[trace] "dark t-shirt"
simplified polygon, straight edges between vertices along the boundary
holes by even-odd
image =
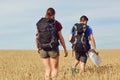
[[[62,26],[61,23],[56,20],[56,22],[57,32],[61,31],[62,30]],[[59,40],[59,35],[57,35],[57,36]]]
[[[62,27],[61,23],[56,20],[56,24],[58,32],[61,31]]]

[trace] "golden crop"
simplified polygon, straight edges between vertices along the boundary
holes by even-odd
[[[44,66],[39,55],[38,53],[37,55],[37,51],[31,50],[0,50],[0,80],[44,80]],[[69,51],[69,56],[66,58],[63,57],[63,51],[60,52],[61,56],[60,54],[59,72],[58,80],[120,80],[120,50],[116,49],[117,50],[99,50],[99,54],[102,59],[102,64],[101,66],[97,68],[91,61],[89,58],[86,67],[86,72],[84,73],[80,73],[79,70],[79,65],[77,68],[77,73],[74,75],[72,75],[70,70],[72,65],[74,61],[74,57],[72,55],[71,51]]]

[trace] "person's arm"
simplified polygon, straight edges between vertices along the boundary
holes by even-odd
[[[91,34],[90,37],[90,39],[93,49],[96,49],[96,45],[95,40],[93,34]]]
[[[70,34],[68,38],[69,42],[71,42],[72,37],[73,33],[73,27],[70,32]]]
[[[91,44],[94,50],[98,53],[98,52],[96,48],[96,44],[93,34],[91,34],[90,37]]]
[[[38,44],[38,32],[36,35],[36,45],[37,51],[40,55],[40,50]]]
[[[92,47],[96,52],[97,54],[98,52],[96,46],[96,44],[93,34],[92,28],[89,26],[88,27],[88,31],[89,39],[91,42]]]
[[[69,41],[70,42],[71,42],[72,36],[72,34],[70,34],[68,39]]]
[[[64,49],[65,55],[66,58],[68,55],[68,54],[65,43],[64,39],[62,35],[62,32],[60,30],[58,33],[60,42],[62,45]]]

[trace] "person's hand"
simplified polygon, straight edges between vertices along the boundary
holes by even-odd
[[[40,54],[40,49],[37,49],[37,53]]]
[[[64,57],[67,57],[68,55],[68,51],[66,50],[64,50],[64,55],[65,53]]]
[[[97,54],[98,56],[99,53],[97,49],[94,49],[94,50]]]

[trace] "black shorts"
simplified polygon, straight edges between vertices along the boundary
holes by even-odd
[[[85,63],[87,62],[87,57],[86,52],[79,52],[81,53],[75,52],[75,57],[77,60],[82,62]]]

